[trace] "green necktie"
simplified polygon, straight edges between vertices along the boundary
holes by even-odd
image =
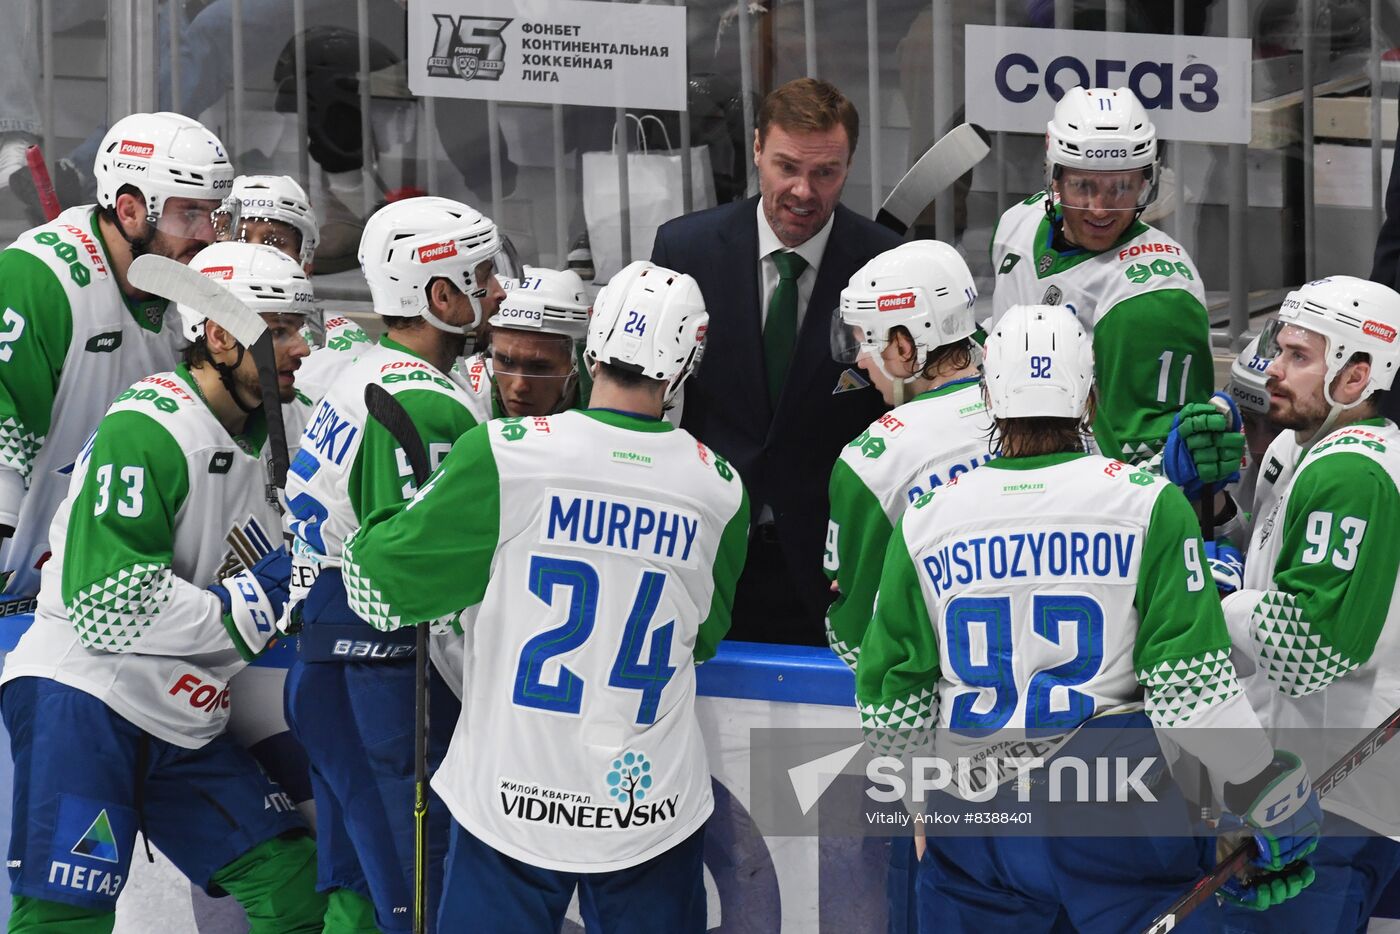
[[[779,280],[769,301],[764,331],[765,361],[770,402],[776,406],[791,360],[797,332],[798,279],[808,266],[807,261],[797,253],[783,250],[770,254],[779,274]]]

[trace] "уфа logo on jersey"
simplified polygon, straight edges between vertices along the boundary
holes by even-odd
[[[59,795],[58,814],[53,827],[52,848],[45,884],[48,889],[63,893],[79,892],[89,897],[109,897],[114,900],[123,887],[125,862],[122,856],[120,841],[131,839],[135,832],[134,812],[72,795]]]
[[[499,799],[504,816],[527,823],[569,827],[578,829],[612,831],[640,828],[676,820],[680,794],[658,799],[655,793],[656,779],[650,758],[641,752],[627,751],[612,761],[602,777],[603,796],[583,792],[555,789],[503,777],[498,780]]]
[[[434,14],[436,33],[432,52],[427,61],[427,72],[430,77],[457,78],[467,81],[474,80],[498,81],[504,72],[506,47],[502,34],[513,19],[470,16],[455,17],[447,14]]]
[[[424,264],[449,258],[457,255],[457,244],[455,240],[425,245],[419,248],[418,253],[419,262]]]
[[[1366,320],[1362,326],[1363,333],[1381,340],[1387,343],[1392,343],[1396,340],[1397,332],[1395,328],[1373,320]]]
[[[143,158],[150,158],[154,153],[154,144],[143,142],[123,139],[120,143],[117,155]]]
[[[917,298],[913,292],[905,292],[896,294],[878,296],[877,301],[877,311],[882,312],[913,309]]]
[[[218,266],[205,267],[200,270],[201,275],[214,280],[232,280],[234,273],[234,268],[230,265]]]

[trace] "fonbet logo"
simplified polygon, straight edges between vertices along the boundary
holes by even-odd
[[[608,801],[588,793],[548,788],[502,777],[498,782],[499,800],[505,816],[521,821],[596,830],[623,830],[676,820],[679,794],[657,799],[654,787],[656,781],[650,759],[644,753],[627,751],[614,759],[602,778]]]
[[[232,266],[214,266],[212,267],[204,267],[199,272],[204,276],[210,279],[227,281],[233,279],[234,269]]]
[[[445,242],[425,245],[419,248],[418,255],[420,263],[428,263],[452,257],[457,255],[457,246],[456,241],[447,241]]]
[[[192,707],[208,713],[213,713],[219,710],[227,710],[229,706],[229,691],[227,686],[213,682],[207,683],[192,673],[187,672],[178,676],[167,690],[169,696],[184,700]]]
[[[896,294],[880,296],[877,300],[877,310],[883,312],[910,309],[914,307],[916,299],[914,292],[905,292]]]
[[[119,155],[139,157],[140,158],[150,158],[154,153],[154,144],[144,142],[128,140],[121,140],[118,152]]]
[[[1387,325],[1372,320],[1368,320],[1363,323],[1362,329],[1363,333],[1377,338],[1387,343],[1392,343],[1396,340],[1397,333],[1396,329]]]

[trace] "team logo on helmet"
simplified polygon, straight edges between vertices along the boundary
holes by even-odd
[[[879,296],[877,300],[877,310],[881,312],[911,309],[915,306],[916,298],[914,292],[904,292],[896,294]]]
[[[457,245],[455,241],[448,241],[439,243],[425,245],[419,248],[418,255],[420,263],[427,263],[449,258],[457,255]]]
[[[1062,291],[1057,285],[1052,285],[1047,288],[1042,299],[1042,304],[1047,305],[1059,305],[1063,297]]]
[[[118,154],[143,158],[149,158],[154,154],[155,148],[154,144],[150,143],[128,140],[123,139],[120,144]]]
[[[1387,343],[1392,343],[1396,340],[1397,333],[1396,329],[1387,325],[1371,320],[1366,320],[1363,324],[1362,329],[1363,333],[1381,340]]]
[[[512,19],[434,14],[437,29],[432,52],[427,61],[427,72],[430,77],[456,77],[466,80],[478,79],[496,81],[504,74],[506,45],[501,35]]]

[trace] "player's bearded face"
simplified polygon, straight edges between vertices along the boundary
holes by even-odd
[[[820,132],[791,132],[776,124],[770,126],[762,143],[755,130],[754,161],[758,170],[764,215],[772,229],[784,246],[795,247],[807,241],[825,226],[839,200],[848,171],[851,153],[845,128],[839,125]]]
[[[1269,419],[1283,428],[1298,430],[1305,434],[1321,426],[1330,409],[1324,397],[1323,386],[1326,375],[1326,341],[1320,334],[1292,325],[1281,328],[1276,339],[1278,350],[1266,370],[1269,399]]]
[[[297,315],[263,314],[262,317],[273,337],[274,360],[278,375],[279,398],[282,403],[290,403],[295,397],[295,373],[301,361],[311,350],[299,331],[304,319]],[[235,379],[244,402],[248,404],[256,404],[261,402],[261,389],[256,366],[251,354],[245,353],[235,373]]]
[[[1148,183],[1141,170],[1118,172],[1090,172],[1065,168],[1052,184],[1063,211],[1065,236],[1075,245],[1094,252],[1108,249],[1117,241],[1134,221],[1143,186]]]

